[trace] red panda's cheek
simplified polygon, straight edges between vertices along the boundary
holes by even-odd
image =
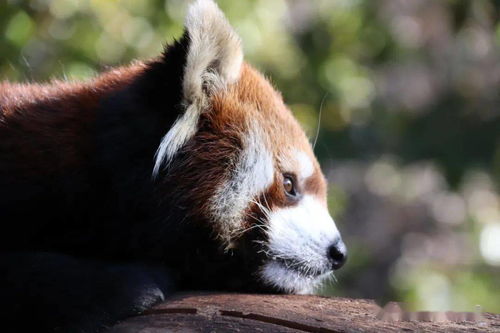
[[[210,208],[208,214],[223,243],[228,243],[240,234],[247,224],[248,210],[252,203],[263,193],[272,186],[274,179],[274,167],[272,155],[267,147],[265,138],[258,126],[250,124],[244,133],[239,133],[241,145],[232,160],[224,164],[226,167],[220,172],[227,176],[217,185],[208,201]]]

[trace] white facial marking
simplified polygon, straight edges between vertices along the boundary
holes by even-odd
[[[333,220],[324,206],[314,196],[305,195],[297,206],[286,208],[280,208],[270,213],[269,223],[267,252],[271,259],[262,267],[261,276],[266,283],[292,293],[311,293],[316,286],[331,272],[331,265],[327,256],[328,248],[340,239],[340,235]]]
[[[219,235],[224,241],[229,241],[235,232],[240,231],[245,210],[251,201],[259,194],[264,192],[273,183],[274,175],[273,161],[272,156],[263,141],[263,135],[260,129],[257,125],[252,125],[248,133],[242,133],[244,148],[235,164],[231,174],[231,178],[219,187],[216,192],[211,201],[212,215],[216,223],[222,226],[223,235]]]
[[[332,273],[329,271],[318,276],[306,276],[298,272],[286,268],[283,264],[275,262],[270,262],[265,265],[261,271],[261,275],[264,281],[287,292],[306,295],[309,294],[313,294],[317,287],[319,287],[324,280],[331,276]]]
[[[295,157],[300,167],[300,176],[302,179],[306,179],[312,175],[314,171],[314,167],[313,163],[310,158],[305,152],[301,151],[296,151],[295,153]]]
[[[228,85],[237,81],[241,71],[243,56],[240,39],[229,24],[216,4],[211,0],[198,0],[189,7],[185,25],[190,40],[183,80],[183,103],[187,106],[184,114],[177,119],[172,127],[163,138],[156,153],[153,173],[154,177],[158,174],[162,166],[166,166],[181,147],[196,134],[199,115],[206,109],[208,102],[207,89],[209,94],[224,88]]]
[[[159,172],[162,165],[168,165],[175,154],[191,137],[193,137],[197,130],[197,125],[201,109],[198,105],[193,104],[188,107],[183,115],[177,119],[171,128],[163,138],[157,151],[155,157],[155,164],[153,170],[153,176],[156,176]]]

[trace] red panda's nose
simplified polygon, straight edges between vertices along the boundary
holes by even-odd
[[[332,269],[336,270],[341,268],[343,266],[347,259],[347,250],[345,244],[341,241],[343,240],[338,240],[338,241],[329,247],[327,252],[328,258],[332,266]]]

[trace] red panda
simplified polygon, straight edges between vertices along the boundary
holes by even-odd
[[[115,69],[84,83],[17,84],[5,83],[0,84],[0,291],[0,321],[4,327],[13,324],[11,332],[33,330],[40,332],[70,331],[91,332],[101,330],[119,320],[144,310],[163,299],[174,289],[196,289],[271,292],[310,293],[346,261],[346,249],[326,205],[326,182],[306,135],[284,103],[280,95],[262,75],[244,61],[240,40],[213,0],[197,0],[189,8],[183,37],[166,48],[162,55],[150,61]],[[22,320],[28,311],[32,319],[28,322]]]

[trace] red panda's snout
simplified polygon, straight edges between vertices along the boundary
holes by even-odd
[[[333,221],[324,208],[320,206],[313,196],[306,195],[296,207],[277,209],[269,214],[268,242],[264,245],[269,258],[261,269],[261,276],[265,283],[272,285],[287,292],[304,294],[312,293],[325,279],[333,277],[332,272],[342,266],[346,257],[346,250],[339,233]]]

